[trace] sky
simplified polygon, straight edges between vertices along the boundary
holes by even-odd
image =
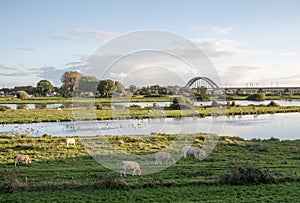
[[[58,0],[45,1],[35,0],[2,0],[0,8],[0,24],[2,28],[0,36],[0,87],[10,87],[26,85],[35,85],[42,79],[50,80],[54,85],[61,85],[60,78],[65,71],[76,70],[84,73],[88,61],[93,56],[104,46],[108,49],[117,42],[116,38],[138,31],[151,30],[159,30],[177,35],[182,40],[187,39],[193,43],[206,54],[210,64],[211,71],[220,78],[219,82],[221,86],[300,86],[300,15],[299,11],[300,2],[296,0],[255,0],[249,1],[229,0],[225,1],[219,0],[206,1],[196,0],[181,1],[177,0],[100,0],[66,0],[62,1]],[[143,81],[161,76],[155,83],[169,77],[169,83],[178,81],[181,85],[194,75],[182,76],[183,72],[189,68],[187,64],[192,56],[182,58],[178,61],[175,56],[167,57],[164,53],[138,54],[132,54],[134,45],[127,43],[132,49],[126,49],[128,53],[122,51],[124,57],[117,62],[108,75],[106,66],[94,69],[101,78],[107,77],[113,79],[116,75],[128,82],[136,81],[137,85],[143,85]],[[157,43],[167,39],[153,35],[149,39],[149,43],[142,43],[145,50],[152,48],[151,40],[159,38]],[[212,73],[198,66],[198,71],[203,77]],[[131,69],[138,65],[141,69]],[[160,43],[163,51],[163,47],[164,43]]]

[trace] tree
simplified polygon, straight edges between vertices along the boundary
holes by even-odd
[[[54,88],[50,81],[46,80],[40,80],[37,84],[37,93],[43,96],[47,96],[46,95],[53,92],[54,90]]]
[[[61,92],[64,97],[71,97],[73,93],[76,89],[78,86],[79,81],[82,76],[79,72],[75,71],[68,71],[64,73],[61,78],[61,82],[63,83],[61,88]]]
[[[138,89],[135,85],[130,85],[128,89],[128,91],[132,93],[133,95],[136,94],[136,93]]]
[[[194,106],[194,104],[192,100],[186,97],[175,97],[173,100],[173,101],[170,107],[172,109],[178,110],[183,109],[192,109]]]
[[[115,93],[117,93],[121,95],[123,95],[125,92],[125,88],[121,82],[117,81],[115,81]]]
[[[207,88],[203,86],[199,87],[198,86],[196,93],[197,91],[197,97],[198,95],[197,99],[201,101],[206,101],[210,100],[210,96]]]
[[[88,94],[92,93],[94,94],[96,93],[99,81],[95,76],[81,76],[81,78],[79,80],[78,86],[76,91],[79,93],[83,93]]]
[[[115,82],[109,79],[105,80],[100,80],[100,82],[99,82],[97,90],[98,90],[101,96],[105,96],[107,97],[112,95],[115,90],[116,86],[115,87]]]
[[[33,95],[36,93],[36,87],[30,86],[16,86],[10,91],[14,92],[12,91],[16,92],[20,91],[24,91],[28,94]]]

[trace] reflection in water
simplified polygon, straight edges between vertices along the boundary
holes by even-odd
[[[148,135],[160,133],[168,133],[172,134],[185,133],[195,133],[199,132],[214,133],[225,135],[242,137],[246,139],[258,138],[261,139],[267,139],[274,137],[284,140],[287,139],[300,139],[300,135],[298,132],[298,127],[300,124],[300,113],[289,113],[287,114],[274,114],[254,115],[227,116],[196,118],[188,118],[176,119],[172,118],[150,119],[109,120],[105,121],[85,121],[71,122],[49,123],[19,124],[15,124],[1,125],[0,129],[0,133],[13,134],[13,135],[26,134],[33,136],[40,136],[46,133],[55,136],[82,136],[105,135]],[[220,134],[220,129],[222,130]]]
[[[123,103],[115,103],[115,106],[119,105],[128,107],[132,105],[137,105],[141,107],[154,107],[152,106],[159,107],[163,107],[170,106],[171,102],[133,102],[127,103],[129,102],[125,102]],[[57,108],[62,106],[64,105],[62,104],[42,104],[39,106],[40,104],[0,104],[1,105],[7,106],[13,109],[17,109],[20,105],[19,109],[24,109],[20,106],[22,106],[26,105],[29,109],[40,108]],[[239,100],[235,101],[236,106],[237,105],[245,106],[253,104],[254,105],[266,105],[270,103],[270,101],[269,100],[263,101],[254,101],[242,100]],[[275,102],[281,106],[300,106],[300,99],[295,99],[290,101],[284,100],[275,100]],[[206,102],[194,102],[195,106],[208,106],[212,104],[212,103],[213,102],[210,101]],[[63,107],[68,108],[72,107],[72,103],[67,103]],[[219,102],[222,104],[226,104],[225,100],[224,102]],[[255,109],[257,107],[253,107],[255,111]],[[98,103],[94,104],[97,105]]]

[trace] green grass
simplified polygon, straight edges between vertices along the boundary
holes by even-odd
[[[0,98],[0,103],[5,104],[56,104],[56,103],[60,104],[60,103],[64,104],[69,103],[69,104],[73,102],[73,98],[53,97],[36,97],[25,99],[20,99],[13,97],[9,97],[11,98]],[[146,97],[140,96],[142,97],[131,97],[129,102],[170,102],[172,101],[174,97],[172,96],[152,97]],[[123,102],[128,102],[128,98],[115,97],[112,101],[111,98],[95,98],[95,101],[97,103],[103,103],[120,102],[125,101]],[[94,98],[88,99],[80,98],[81,103],[82,102],[91,101],[91,99],[94,99]]]
[[[209,186],[203,185],[172,187],[142,188],[127,190],[94,189],[84,189],[86,188],[67,190],[42,191],[34,192],[36,191],[27,192],[27,191],[11,194],[0,194],[0,202],[79,202],[221,202],[272,202],[276,203],[281,202],[299,202],[300,197],[299,192],[300,182],[296,182],[294,183],[287,183],[266,185],[250,186]]]
[[[16,174],[18,178],[25,186],[15,190],[13,194],[0,192],[0,201],[25,202],[52,202],[73,201],[82,202],[109,201],[124,202],[127,198],[128,201],[177,202],[195,201],[200,202],[266,202],[295,202],[299,196],[298,190],[300,183],[300,140],[290,141],[280,141],[276,139],[246,141],[240,138],[222,137],[213,152],[203,161],[197,161],[192,157],[180,160],[174,165],[162,171],[146,175],[133,177],[129,175],[123,179],[128,185],[129,189],[113,189],[97,188],[95,184],[96,180],[107,174],[119,176],[118,172],[106,168],[90,157],[77,137],[77,145],[66,148],[63,137],[9,137],[1,136],[0,141],[0,167],[1,171],[8,171]],[[276,179],[277,184],[272,184],[233,186],[219,183],[219,176],[238,164],[252,163],[258,168],[268,170]],[[174,135],[157,135],[150,139],[142,139],[136,136],[129,137],[125,136],[108,136],[109,141],[117,148],[128,153],[153,153],[162,149],[174,139]],[[14,168],[13,156],[20,153],[27,154],[33,159],[30,165],[21,164]],[[196,134],[194,145],[201,147],[206,134]],[[28,180],[28,185],[26,190],[25,176]],[[153,157],[153,167],[159,167],[154,165]],[[25,196],[30,192],[29,197]]]
[[[32,109],[28,110],[20,109],[12,110],[0,111],[0,123],[22,123],[45,122],[51,122],[70,121],[78,119],[92,120],[95,119],[103,120],[124,118],[128,119],[133,118],[166,117],[173,117],[177,118],[187,116],[211,116],[212,114],[219,115],[235,115],[268,114],[279,113],[300,112],[300,107],[296,106],[286,107],[282,106],[274,107],[260,106],[256,106],[256,109],[252,106],[229,107],[226,110],[217,108],[205,107],[200,107],[196,110],[193,111],[189,110],[173,110],[169,108],[165,108],[162,116],[157,112],[149,113],[150,106],[144,109],[134,108],[124,108],[112,110],[109,105],[103,105],[102,110],[96,110],[95,106],[84,108],[63,108],[62,111],[58,111],[55,109]]]

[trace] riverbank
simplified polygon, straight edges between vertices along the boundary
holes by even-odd
[[[248,141],[235,137],[221,137],[216,147],[208,157],[202,161],[196,161],[192,156],[187,159],[180,159],[172,166],[162,171],[147,175],[133,177],[129,175],[125,178],[120,178],[118,173],[102,166],[89,156],[79,138],[76,138],[77,144],[68,148],[64,145],[64,137],[55,137],[48,136],[39,138],[27,137],[0,137],[0,145],[2,149],[0,153],[1,183],[0,201],[27,202],[32,201],[32,197],[37,201],[51,202],[68,200],[76,202],[89,201],[121,201],[125,200],[161,202],[168,201],[209,201],[220,202],[245,201],[296,202],[300,197],[298,191],[300,180],[299,176],[300,172],[300,140],[288,141],[280,141],[274,138],[267,140],[252,140]],[[134,144],[127,136],[107,137],[114,146],[128,153],[153,153],[164,149],[173,139],[173,135],[157,135],[154,139],[148,140],[135,139]],[[260,179],[270,182],[265,184],[255,183],[255,179],[249,178],[250,182],[235,183],[232,179],[227,179],[225,174],[234,174],[234,169],[239,168],[248,169],[261,171],[271,179]],[[19,167],[14,167],[13,158],[14,154],[28,154],[32,159],[32,164],[26,165],[21,163]],[[194,145],[201,147],[206,134],[197,134]],[[4,180],[15,180],[19,180],[19,185],[9,185],[10,181],[5,183],[7,187],[3,188]],[[153,156],[153,163],[148,163],[153,167],[157,167]],[[159,194],[163,191],[167,194],[163,197]],[[139,151],[132,151],[134,149]]]
[[[287,113],[296,112],[300,112],[300,106],[266,106],[260,105],[258,106],[245,106],[225,107],[220,108],[218,107],[199,107],[193,110],[173,110],[167,107],[157,110],[152,110],[152,107],[143,108],[137,107],[130,108],[126,107],[122,107],[121,109],[113,109],[109,106],[104,106],[99,109],[95,107],[85,108],[62,108],[58,110],[56,109],[11,109],[0,111],[0,124],[27,123],[50,122],[58,122],[80,120],[101,120],[124,119],[133,119],[137,118],[141,119],[146,118],[168,118],[195,117],[218,116],[253,115],[257,116],[261,114]]]
[[[13,97],[4,97],[0,98],[0,103],[3,104],[42,104],[40,105],[47,104],[72,104],[74,98],[76,101],[76,98],[52,97],[35,97],[24,99],[20,99]],[[111,98],[107,98],[103,97],[99,98],[79,98],[78,101],[83,102],[89,102],[92,100],[91,99],[96,103],[111,103],[120,102],[124,99],[124,102],[129,102],[128,99],[132,102],[167,102],[172,102],[175,96],[174,95],[171,95],[167,96],[150,97],[142,96],[134,96],[129,98],[125,97],[124,98],[120,97],[113,98],[113,101]],[[266,100],[268,101],[275,100],[279,100],[288,101],[296,99],[300,99],[300,95],[294,95],[290,96],[266,96]],[[250,101],[252,100],[247,100],[247,96],[227,96],[226,101]],[[219,100],[217,97],[211,97],[212,100]],[[224,99],[220,99],[220,102],[221,101],[225,100]]]

